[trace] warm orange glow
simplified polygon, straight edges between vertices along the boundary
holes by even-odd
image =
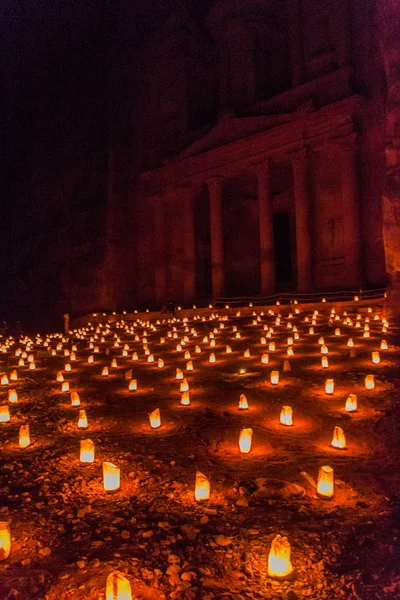
[[[357,410],[357,398],[356,394],[350,394],[346,400],[345,409],[348,412],[353,412]]]
[[[372,358],[372,363],[377,364],[381,363],[380,362],[380,356],[378,351],[374,351],[375,352],[372,352],[371,360]]]
[[[210,363],[214,363],[216,362],[216,358],[214,353],[211,353],[209,357],[209,361]]]
[[[149,414],[149,418],[150,424],[152,428],[159,428],[161,425],[160,410],[157,408]]]
[[[365,378],[365,387],[367,390],[371,390],[375,388],[375,384],[374,375],[372,374],[368,374]]]
[[[239,400],[239,407],[237,407],[241,410],[245,410],[248,409],[248,402],[246,397],[245,394],[241,394]]]
[[[81,440],[80,445],[80,461],[84,463],[91,463],[94,461],[95,451],[95,446],[93,441],[89,439],[84,439],[86,440]]]
[[[185,406],[190,405],[190,395],[188,390],[185,391],[181,393],[181,401],[180,403]]]
[[[184,392],[189,390],[189,386],[188,382],[186,378],[184,378],[181,383],[180,386],[180,392]]]
[[[76,391],[72,391],[70,396],[71,398],[71,405],[74,406],[79,406],[80,404],[80,399],[79,395]]]
[[[333,497],[334,493],[334,470],[328,466],[324,466],[319,469],[317,487],[317,491],[318,495],[324,498],[329,499]]]
[[[117,571],[113,571],[107,578],[106,585],[106,600],[131,600],[132,598],[131,586],[127,578],[121,573]]]
[[[346,447],[346,438],[342,428],[338,426],[335,426],[333,434],[333,438],[331,444],[334,448],[343,449],[347,448]]]
[[[251,449],[252,436],[253,430],[250,428],[243,428],[240,433],[239,442],[239,446],[241,454],[242,453],[249,453]]]
[[[120,486],[120,470],[117,466],[110,462],[103,462],[103,486],[105,491],[111,491],[118,490]]]
[[[88,422],[86,413],[87,412],[83,409],[79,411],[78,428],[87,428],[88,426]]]
[[[18,397],[17,393],[15,389],[10,389],[8,392],[8,401],[12,403],[14,403],[18,402]]]
[[[286,537],[282,537],[281,535],[277,535],[272,542],[268,560],[268,575],[271,577],[284,577],[292,573],[293,569],[290,559],[291,551],[291,546]]]
[[[279,371],[274,371],[276,370],[272,371],[271,370],[270,377],[271,384],[276,385],[279,383]]]
[[[30,444],[30,433],[29,424],[25,425],[20,426],[19,434],[19,447],[21,448],[25,448],[29,446]]]
[[[9,557],[11,549],[11,539],[10,528],[8,523],[0,520],[0,561],[5,560]]]
[[[136,391],[137,389],[137,380],[135,379],[131,379],[128,385],[128,390],[131,391]]]
[[[196,501],[207,500],[210,496],[210,481],[204,474],[199,471],[196,472],[195,487],[195,497]]]
[[[323,368],[328,368],[329,366],[328,357],[326,356],[322,356],[321,359],[321,364]]]
[[[0,408],[0,423],[2,423],[10,421],[10,414],[8,405],[1,405]]]
[[[332,395],[334,392],[334,379],[326,379],[325,384],[325,393],[329,395]]]
[[[293,424],[293,412],[291,406],[283,406],[281,410],[280,417],[280,423],[283,425],[288,426],[292,426]]]

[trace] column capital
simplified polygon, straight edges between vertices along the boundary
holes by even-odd
[[[206,179],[206,183],[209,188],[217,188],[222,186],[223,184],[227,179],[226,177],[220,176],[213,176]]]
[[[304,147],[289,154],[288,155],[288,156],[294,166],[308,163],[309,157],[309,149],[308,147]]]
[[[271,159],[269,156],[259,161],[250,164],[252,168],[256,174],[257,175],[262,172],[269,171],[270,167]]]

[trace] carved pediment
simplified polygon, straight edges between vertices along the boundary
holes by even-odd
[[[287,114],[270,116],[242,117],[238,117],[226,112],[213,128],[212,128],[202,137],[190,145],[182,152],[175,157],[176,161],[197,155],[211,150],[238,140],[243,139],[295,120],[298,118],[295,114]]]

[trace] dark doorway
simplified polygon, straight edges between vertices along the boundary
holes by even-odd
[[[288,212],[281,212],[273,214],[274,251],[275,261],[275,276],[277,288],[280,290],[290,289],[293,285],[292,253],[291,242],[290,220]]]
[[[196,297],[200,300],[209,299],[212,295],[211,264],[210,216],[208,187],[203,187],[198,197],[195,199],[194,210],[195,255],[196,257]]]

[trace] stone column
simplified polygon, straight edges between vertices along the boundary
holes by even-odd
[[[223,296],[224,292],[224,276],[223,253],[223,234],[222,211],[222,190],[224,179],[219,177],[215,177],[207,181],[209,191],[210,209],[210,227],[211,245],[212,293],[213,297]]]
[[[195,192],[189,186],[182,189],[182,224],[184,248],[184,301],[186,305],[194,302],[196,295],[196,271],[195,248],[194,215],[194,208]]]
[[[296,252],[297,292],[307,292],[311,291],[313,283],[312,250],[313,252],[311,229],[310,193],[307,150],[305,149],[291,155],[293,172],[293,190],[295,210]]]
[[[260,263],[261,295],[267,295],[272,294],[275,290],[275,274],[274,251],[273,222],[273,215],[270,185],[270,164],[268,160],[263,163],[256,165],[256,171],[258,190],[259,224],[260,250]]]
[[[154,196],[152,200],[153,208],[153,233],[154,255],[154,269],[155,297],[157,302],[160,307],[166,300],[167,269],[166,260],[166,231],[165,222],[164,201],[164,197],[160,195],[161,196]]]
[[[340,146],[340,151],[343,158],[341,165],[343,203],[344,233],[344,244],[346,264],[346,270],[349,279],[356,288],[362,287],[361,258],[361,219],[358,192],[358,183],[356,161],[357,147],[355,134],[348,138],[348,143]]]
[[[386,172],[382,206],[383,212],[383,233],[386,261],[386,268],[389,278],[389,283],[385,305],[385,313],[391,324],[391,339],[395,344],[400,344],[400,96],[399,92],[400,86],[400,15],[398,1],[394,0],[381,0],[377,5],[377,12],[380,41],[387,83],[386,140]]]

